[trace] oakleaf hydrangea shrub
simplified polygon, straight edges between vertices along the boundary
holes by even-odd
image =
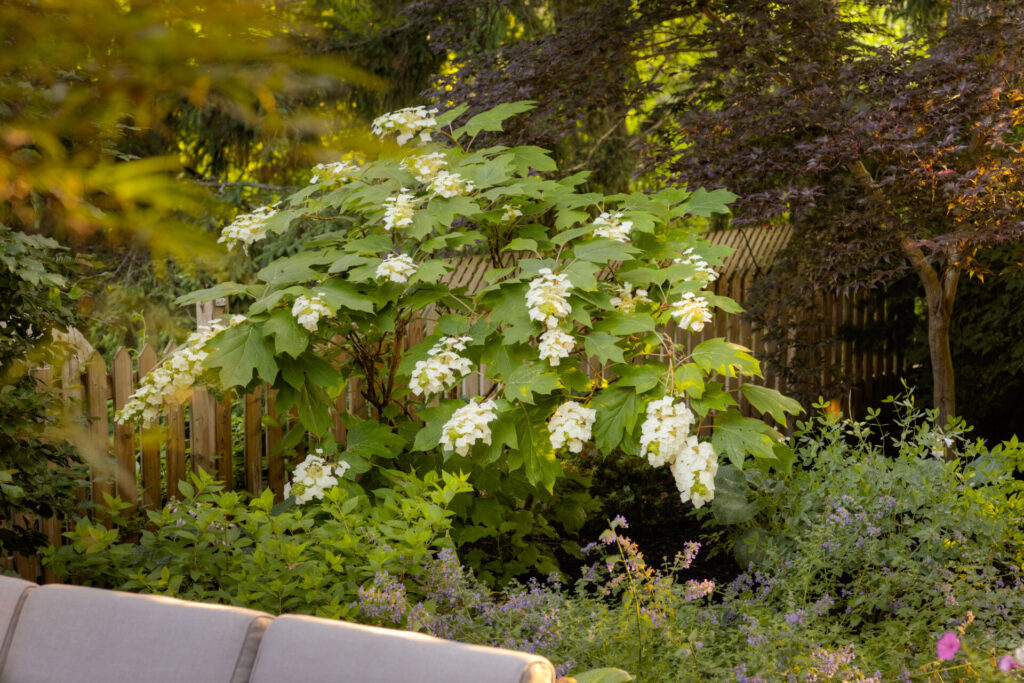
[[[353,618],[358,594],[380,571],[414,582],[437,552],[450,547],[451,501],[470,490],[466,476],[428,472],[422,479],[402,471],[380,470],[390,485],[367,493],[349,478],[338,479],[331,473],[333,483],[299,506],[289,501],[275,506],[271,490],[250,499],[246,493],[226,491],[206,474],[194,475],[192,484],[182,482],[183,499],[170,501],[162,510],[149,511],[146,521],[114,515],[109,523],[81,518],[70,535],[71,544],[47,548],[44,561],[63,581],[74,580],[89,585],[249,607],[267,611],[312,614],[333,618]],[[301,478],[324,461],[312,454],[298,471]]]
[[[781,436],[768,422],[743,416],[738,409],[740,392],[758,409],[780,420],[801,410],[797,403],[750,381],[761,374],[759,363],[743,348],[719,338],[696,344],[675,341],[674,328],[700,332],[717,310],[740,312],[737,303],[706,290],[728,248],[714,247],[699,236],[709,215],[727,211],[730,192],[679,189],[607,196],[580,191],[587,174],[559,178],[548,152],[535,146],[475,148],[478,133],[499,130],[504,119],[530,107],[521,103],[500,106],[456,126],[465,106],[443,113],[418,107],[380,117],[373,130],[398,146],[362,164],[315,168],[312,183],[266,209],[242,217],[225,228],[224,242],[254,250],[272,236],[287,240],[293,225],[315,222],[321,234],[260,269],[251,283],[227,282],[182,298],[182,304],[228,296],[240,317],[202,345],[202,376],[190,366],[182,380],[207,382],[224,390],[247,390],[266,382],[276,391],[276,411],[298,417],[281,448],[288,449],[303,441],[333,450],[329,429],[346,384],[355,377],[368,410],[361,414],[342,414],[348,432],[334,462],[346,462],[368,490],[381,484],[375,468],[382,464],[405,470],[466,472],[480,496],[457,499],[454,541],[479,551],[466,557],[485,576],[507,577],[530,570],[544,574],[557,568],[554,551],[579,552],[561,537],[580,529],[589,511],[584,480],[564,464],[578,452],[644,454],[653,466],[671,468],[682,499],[700,507],[715,497],[715,471],[721,458],[740,468],[749,457],[774,462]],[[456,257],[477,258],[488,265],[478,290],[452,284]],[[484,388],[479,397],[452,398],[466,383]],[[423,324],[429,332],[421,342],[409,343],[410,326]],[[154,372],[170,374],[166,384],[178,387],[172,358]],[[743,387],[726,390],[726,377],[746,377]],[[120,419],[135,419],[140,411],[127,410]]]

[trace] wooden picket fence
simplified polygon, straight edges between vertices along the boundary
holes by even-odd
[[[219,400],[205,390],[196,390],[188,404],[168,409],[160,424],[147,428],[113,423],[114,414],[124,406],[143,376],[176,347],[172,343],[159,353],[149,344],[134,354],[120,347],[109,363],[79,335],[73,333],[69,341],[74,350],[58,368],[37,368],[34,373],[45,382],[60,389],[70,414],[84,416],[88,425],[85,449],[91,467],[87,497],[100,504],[109,493],[140,509],[158,507],[179,495],[179,483],[200,467],[213,474],[230,489],[236,485],[255,494],[269,487],[279,501],[283,496],[287,465],[285,456],[274,451],[287,429],[287,422],[263,419],[274,416],[274,392],[265,386],[243,396],[227,395]],[[814,356],[789,360],[821,366],[822,385],[827,387],[831,374],[839,372],[856,379],[853,392],[844,397],[833,397],[836,408],[853,415],[862,414],[865,406],[876,402],[906,367],[897,349],[862,351],[849,342],[822,343]],[[744,301],[758,271],[764,272],[789,235],[782,228],[776,233],[751,228],[710,234],[711,240],[730,244],[738,249],[725,263],[719,279],[709,288],[715,293]],[[842,326],[861,326],[871,320],[883,321],[888,309],[863,295],[824,294],[818,298],[824,321],[819,328],[821,339],[833,338]],[[719,313],[701,333],[673,331],[677,342],[695,345],[706,339],[720,336],[749,348],[757,355],[766,351],[764,334],[742,316]],[[340,418],[341,413],[368,415],[359,379],[352,379],[334,407],[333,437],[341,444],[345,441],[345,427]],[[490,266],[484,258],[456,259],[448,283],[474,291],[485,285],[483,276]],[[30,580],[54,581],[49,572],[43,572],[37,558],[0,558]],[[486,393],[491,387],[482,370],[465,378],[449,395],[467,397]],[[35,525],[55,545],[60,545],[67,520],[28,520],[21,518],[7,522]],[[197,305],[197,326],[227,314],[224,300]],[[412,322],[406,338],[407,348],[419,343],[433,331],[430,321]],[[785,380],[769,365],[761,384],[786,391]],[[242,415],[241,444],[237,443],[232,417],[239,406]],[[740,408],[746,415],[758,415],[742,397]],[[595,360],[588,368],[593,376],[605,371]],[[725,378],[727,389],[737,388],[739,379]]]

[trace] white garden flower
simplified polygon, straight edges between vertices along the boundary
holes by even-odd
[[[544,268],[539,271],[539,275],[531,280],[526,298],[530,318],[541,322],[548,328],[557,327],[560,321],[566,317],[571,311],[571,307],[566,298],[572,286],[565,274],[553,274],[550,268]]]
[[[416,272],[417,268],[411,257],[405,254],[398,254],[400,255],[390,256],[383,261],[378,267],[375,274],[377,278],[387,279],[395,283],[404,284]]]
[[[513,222],[517,218],[523,216],[522,212],[519,208],[509,204],[506,204],[501,207],[504,211],[502,218],[503,221],[508,222]]]
[[[694,421],[694,415],[684,402],[676,402],[673,396],[665,396],[664,398],[650,402],[646,410],[646,418],[641,427],[641,456],[646,456],[651,466],[656,467],[672,463],[686,447],[690,428]]]
[[[603,212],[593,223],[595,228],[594,235],[598,237],[603,237],[625,243],[630,242],[629,235],[633,225],[631,221],[622,221],[623,213],[619,212],[614,214],[607,212]]]
[[[348,174],[358,169],[357,165],[345,160],[346,161],[332,162],[327,164],[321,163],[313,167],[315,172],[310,181],[310,184],[325,183],[342,183],[346,181]]]
[[[201,326],[187,338],[185,342],[158,366],[141,379],[139,386],[115,417],[116,422],[123,424],[141,420],[144,426],[152,424],[165,404],[181,404],[189,398],[192,389],[204,371],[204,362],[208,354],[204,347],[217,334],[246,320],[245,316],[235,315],[226,321],[220,320]]]
[[[584,407],[573,401],[569,401],[560,405],[549,420],[548,427],[552,447],[557,450],[567,445],[571,453],[580,453],[585,442],[590,441],[592,437],[592,427],[595,421],[596,410]]]
[[[251,244],[265,238],[267,233],[266,222],[278,212],[269,206],[264,206],[256,209],[251,213],[238,215],[231,224],[223,228],[217,243],[225,243],[230,251],[240,243],[246,251]]]
[[[686,278],[685,281],[701,281],[704,287],[718,278],[718,274],[700,255],[696,254],[692,247],[682,252],[683,256],[672,261],[677,264],[683,263],[695,266],[697,270],[695,274]]]
[[[610,304],[620,311],[627,313],[631,313],[635,312],[637,305],[641,303],[650,303],[647,290],[638,288],[634,292],[632,284],[627,283],[617,286],[617,295],[610,298]]]
[[[337,485],[340,478],[344,476],[350,466],[347,462],[342,461],[334,465],[327,463],[323,455],[323,450],[319,448],[313,453],[308,455],[294,470],[291,481],[285,485],[284,492],[285,498],[294,494],[296,503],[302,504],[314,499],[320,499],[327,490]]]
[[[415,396],[441,393],[450,389],[463,377],[471,372],[473,368],[472,362],[456,352],[466,350],[466,343],[472,341],[471,337],[445,337],[441,338],[428,352],[428,359],[417,361],[411,374],[410,389]]]
[[[299,324],[311,332],[315,332],[318,326],[318,322],[321,317],[331,317],[333,313],[323,300],[323,293],[318,293],[317,295],[309,297],[302,295],[296,298],[291,312]]]
[[[385,214],[384,215],[384,227],[387,232],[396,227],[406,227],[412,224],[414,213],[414,195],[409,192],[405,187],[400,192],[387,198],[384,203]]]
[[[491,430],[488,424],[496,418],[495,408],[497,404],[492,400],[486,400],[478,403],[474,401],[455,411],[451,417],[443,426],[440,444],[444,450],[453,451],[462,456],[466,456],[473,445],[479,441],[489,445],[491,441]]]
[[[698,508],[714,498],[715,491],[714,482],[718,467],[718,458],[710,442],[699,442],[696,436],[687,437],[685,446],[676,457],[671,466],[672,472],[683,503],[691,502]]]
[[[398,133],[396,141],[398,145],[404,145],[418,134],[421,142],[429,142],[431,138],[431,130],[437,126],[437,122],[434,117],[439,111],[435,108],[427,108],[420,106],[403,109],[389,113],[375,119],[372,124],[372,133],[382,139],[393,131]]]
[[[691,292],[684,292],[681,300],[672,304],[671,316],[677,319],[681,328],[697,332],[701,331],[705,324],[712,322],[712,316],[707,299],[697,296]]]
[[[552,367],[559,366],[561,358],[566,358],[572,352],[575,347],[575,339],[570,335],[557,328],[549,328],[539,336],[539,355],[542,360],[548,360]]]
[[[429,183],[448,163],[446,156],[440,153],[430,153],[430,154],[410,156],[402,160],[401,167],[410,169],[414,173],[416,180],[422,183]]]
[[[441,170],[431,180],[428,187],[430,191],[444,198],[451,198],[468,194],[475,190],[475,185],[460,174]]]

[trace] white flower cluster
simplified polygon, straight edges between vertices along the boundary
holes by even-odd
[[[384,203],[385,214],[384,215],[384,227],[387,232],[396,227],[405,227],[412,224],[414,212],[414,195],[405,188],[402,188],[401,192],[386,199]]]
[[[718,274],[700,255],[696,254],[692,247],[682,252],[683,256],[672,261],[677,264],[683,263],[695,266],[698,271],[692,276],[686,278],[686,281],[699,281],[703,282],[705,287],[709,283],[718,279]]]
[[[604,211],[593,223],[595,228],[594,235],[598,237],[604,237],[624,243],[629,241],[629,234],[633,225],[631,221],[622,221],[623,213],[620,212],[613,214]]]
[[[444,450],[453,450],[460,455],[466,456],[473,445],[479,441],[489,445],[491,441],[491,430],[489,425],[496,417],[494,400],[487,400],[479,403],[474,401],[455,411],[452,416],[443,426],[440,444]]]
[[[323,294],[319,293],[311,297],[300,295],[294,302],[291,312],[299,324],[311,332],[315,332],[318,326],[318,322],[321,317],[331,317],[333,313],[330,308],[326,305],[322,298]]]
[[[417,267],[410,256],[405,254],[398,254],[400,255],[390,256],[383,261],[377,268],[375,274],[377,278],[385,278],[396,283],[403,284],[407,282],[410,276],[416,272]]]
[[[294,470],[291,481],[285,485],[284,492],[285,498],[294,494],[296,503],[301,504],[323,497],[324,492],[338,484],[338,479],[344,476],[350,466],[347,462],[342,461],[335,465],[328,464],[323,455],[323,450],[319,448],[313,453],[308,455]]]
[[[501,207],[504,211],[502,218],[505,222],[513,222],[517,218],[523,215],[521,210],[517,207],[509,204],[506,204]]]
[[[456,337],[445,336],[429,350],[427,360],[417,361],[411,376],[410,388],[415,396],[440,393],[452,388],[460,379],[472,370],[471,360],[461,356],[456,352],[465,350],[467,342],[471,341],[471,337],[466,336]]]
[[[553,274],[550,268],[544,268],[539,270],[539,275],[530,282],[526,298],[530,318],[541,322],[548,328],[558,327],[559,322],[571,312],[571,307],[566,298],[572,286],[565,274]]]
[[[714,498],[715,492],[714,482],[718,467],[718,459],[710,442],[699,442],[695,435],[687,438],[687,446],[676,458],[670,467],[683,502],[692,501],[695,507],[701,507]]]
[[[243,249],[247,250],[252,243],[264,239],[267,231],[266,222],[278,212],[269,206],[265,206],[256,209],[251,213],[238,215],[231,224],[223,228],[217,243],[225,243],[230,251],[238,244],[243,245]]]
[[[697,296],[691,292],[684,292],[681,300],[672,304],[671,316],[677,318],[680,327],[696,332],[701,331],[705,325],[713,320],[708,301],[703,297]]]
[[[310,184],[343,182],[347,180],[347,175],[353,171],[357,170],[358,166],[347,161],[335,162],[326,164],[320,163],[313,167],[315,172],[310,181]]]
[[[542,360],[548,360],[552,367],[559,365],[562,358],[566,358],[572,352],[575,347],[575,339],[570,335],[557,328],[549,328],[539,336],[539,355]]]
[[[688,433],[696,417],[683,402],[676,402],[671,395],[648,403],[645,420],[641,427],[641,455],[646,455],[652,467],[670,465],[683,502],[692,501],[697,508],[714,497],[714,478],[718,468],[717,457],[711,444],[699,441]]]
[[[422,183],[429,183],[434,176],[445,167],[449,164],[445,155],[440,153],[431,153],[422,155],[414,155],[402,160],[401,167],[409,169],[414,173],[416,180]]]
[[[664,398],[650,402],[646,410],[646,419],[641,427],[641,456],[646,455],[651,466],[657,467],[673,462],[677,456],[685,446],[689,431],[694,421],[694,415],[683,401],[676,403],[671,395]]]
[[[569,451],[575,453],[581,453],[584,443],[592,439],[592,428],[596,415],[596,411],[582,406],[574,401],[568,401],[558,407],[550,419],[548,425],[552,447],[557,450],[568,444]]]
[[[609,299],[610,303],[620,311],[627,313],[631,313],[635,312],[637,305],[641,303],[650,303],[647,290],[638,288],[634,293],[632,284],[627,283],[617,286],[617,295]]]
[[[164,403],[181,404],[188,398],[191,389],[204,369],[203,364],[208,354],[203,348],[219,332],[245,321],[245,316],[235,315],[226,324],[221,320],[202,326],[190,335],[182,346],[176,349],[161,365],[150,372],[140,381],[140,385],[115,417],[116,422],[123,424],[140,420],[146,427],[156,420]]]
[[[437,122],[434,117],[439,111],[435,108],[427,108],[419,106],[399,110],[379,117],[373,121],[371,129],[374,135],[382,138],[393,132],[399,133],[396,141],[398,145],[404,145],[418,134],[421,142],[429,142],[431,138],[431,129],[437,126]]]
[[[428,187],[430,191],[444,198],[450,198],[468,194],[476,189],[474,184],[460,174],[441,170],[431,180]]]

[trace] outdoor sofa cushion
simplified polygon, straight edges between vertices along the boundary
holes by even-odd
[[[16,622],[24,601],[29,593],[38,586],[34,583],[19,579],[7,577],[0,577],[0,669],[8,651],[13,632],[11,625]]]
[[[263,636],[250,683],[451,683],[553,683],[555,672],[550,662],[543,657],[501,649],[469,645],[409,632],[378,628],[304,616],[283,616],[274,620]]]
[[[273,618],[258,611],[181,601],[169,598],[63,585],[46,585],[31,591],[22,606],[0,675],[2,683],[215,683],[248,683],[261,634]],[[0,576],[1,597],[12,579]]]

